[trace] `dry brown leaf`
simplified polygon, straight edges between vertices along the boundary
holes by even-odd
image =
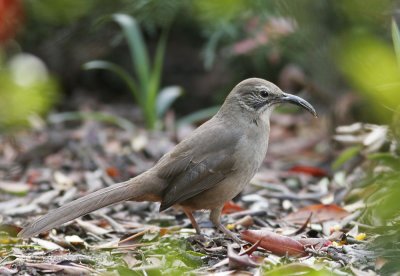
[[[296,256],[298,257],[307,255],[302,244],[298,241],[290,237],[285,236],[266,230],[245,230],[241,232],[241,238],[246,241],[254,243],[261,240],[259,246],[271,252],[276,255],[281,256],[289,255],[290,256]]]
[[[228,251],[229,267],[234,269],[241,268],[252,267],[256,267],[259,265],[254,261],[252,260],[250,256],[246,254],[244,255],[240,255],[235,252],[230,245],[229,247],[228,245]]]
[[[315,204],[317,205],[312,205],[302,208],[295,212],[291,213],[282,219],[286,221],[297,224],[303,224],[307,219],[312,212],[311,223],[320,223],[326,221],[334,220],[337,221],[349,215],[349,213],[338,205],[332,204],[327,205],[321,204]]]

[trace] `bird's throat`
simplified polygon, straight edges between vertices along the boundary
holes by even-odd
[[[259,117],[260,119],[264,124],[268,124],[269,125],[271,115],[274,109],[274,106],[268,106],[260,115]]]

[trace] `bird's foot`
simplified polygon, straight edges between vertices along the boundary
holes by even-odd
[[[219,230],[232,239],[237,243],[239,244],[239,245],[244,243],[238,236],[229,230],[224,226],[220,223],[217,225],[216,225]]]
[[[196,243],[201,243],[203,244],[209,240],[210,238],[206,236],[203,234],[195,234],[197,235],[193,235],[188,238],[188,239],[191,243],[195,242]]]

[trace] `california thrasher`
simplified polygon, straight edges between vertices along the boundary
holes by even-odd
[[[276,85],[263,79],[251,78],[243,81],[234,87],[216,115],[199,127],[187,138],[181,142],[171,151],[163,156],[154,167],[132,179],[94,192],[51,211],[30,224],[19,233],[19,237],[29,237],[51,229],[64,223],[93,211],[109,205],[129,200],[138,201],[161,201],[160,212],[172,206],[177,206],[181,207],[190,220],[197,233],[200,233],[200,229],[193,216],[192,211],[206,209],[211,210],[210,219],[217,228],[236,241],[240,241],[236,236],[222,225],[220,221],[221,212],[225,202],[235,197],[247,185],[262,163],[267,151],[270,127],[269,122],[271,112],[277,104],[286,102],[301,106],[316,116],[316,112],[310,104],[299,97],[282,92]]]

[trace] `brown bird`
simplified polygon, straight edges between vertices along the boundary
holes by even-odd
[[[225,202],[230,200],[240,193],[254,175],[265,157],[267,151],[270,126],[269,121],[271,113],[276,105],[286,102],[301,106],[316,116],[316,111],[309,103],[299,97],[282,92],[276,85],[263,79],[251,78],[243,81],[234,87],[216,115],[199,127],[187,138],[181,142],[172,150],[163,156],[154,167],[132,179],[94,192],[51,211],[30,224],[19,233],[20,237],[26,238],[51,229],[64,223],[93,211],[109,205],[129,200],[136,201],[161,201],[160,212],[172,206],[181,207],[190,220],[197,233],[200,233],[200,229],[193,216],[192,211],[205,209],[210,210],[210,219],[217,228],[236,241],[240,241],[236,236],[222,225],[220,221],[221,212]]]

